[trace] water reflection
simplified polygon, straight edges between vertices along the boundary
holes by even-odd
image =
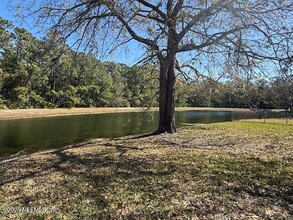
[[[0,156],[7,154],[14,153],[24,149],[31,151],[36,151],[40,149],[45,149],[54,146],[63,145],[86,140],[91,138],[110,137],[117,137],[125,135],[151,132],[156,129],[158,120],[158,112],[129,112],[127,113],[117,113],[90,115],[69,116],[31,119],[0,121]],[[231,112],[188,111],[186,112],[176,112],[176,123],[178,127],[184,123],[210,123],[224,121],[229,121],[231,118]]]

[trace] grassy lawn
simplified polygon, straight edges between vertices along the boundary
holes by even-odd
[[[178,133],[173,135],[167,134],[141,138],[134,136],[115,139],[98,139],[60,149],[35,153],[17,160],[0,164],[0,219],[154,219],[293,219],[293,126],[282,123],[271,123],[245,122],[241,121],[203,125],[192,125],[180,128]],[[38,212],[24,213],[9,211],[9,207],[41,207],[45,213]]]

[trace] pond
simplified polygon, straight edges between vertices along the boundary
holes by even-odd
[[[100,114],[82,115],[68,116],[26,119],[0,121],[0,157],[18,152],[24,150],[32,152],[53,147],[66,145],[83,141],[94,138],[111,137],[117,137],[125,135],[147,133],[155,130],[158,122],[158,112],[129,112],[125,113],[116,113]],[[176,112],[176,122],[177,126],[181,126],[185,123],[210,123],[227,121],[231,121],[231,112],[211,111],[186,111],[184,112]]]

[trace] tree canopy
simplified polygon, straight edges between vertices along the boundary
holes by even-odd
[[[28,5],[23,12],[27,15],[36,15],[36,24],[44,25],[44,18],[46,26],[63,33],[63,37],[67,38],[74,34],[75,44],[86,47],[84,49],[94,48],[101,51],[106,48],[113,49],[132,40],[136,40],[146,46],[150,54],[160,60],[166,57],[171,53],[193,52],[188,57],[194,61],[205,59],[199,55],[221,54],[220,61],[231,60],[242,66],[246,65],[251,66],[255,65],[262,60],[267,59],[287,63],[292,59],[292,21],[293,2],[289,0],[278,1],[274,0],[210,0],[192,1],[184,0],[150,1],[141,0],[133,1],[124,0],[114,1],[108,0],[96,1],[63,1],[50,1],[34,2]],[[169,45],[170,41],[174,41],[173,45]],[[200,65],[194,65],[197,69]]]

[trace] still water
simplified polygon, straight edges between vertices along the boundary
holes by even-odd
[[[15,153],[24,150],[31,151],[31,152],[39,150],[78,142],[93,138],[110,137],[117,137],[125,135],[145,133],[153,131],[156,129],[158,121],[158,112],[129,112],[127,113],[119,113],[99,114],[87,115],[69,116],[42,118],[14,120],[0,121],[0,157],[9,154]],[[185,123],[211,123],[231,120],[231,112],[199,111],[188,111],[184,112],[176,112],[176,122],[177,126],[181,126]]]

